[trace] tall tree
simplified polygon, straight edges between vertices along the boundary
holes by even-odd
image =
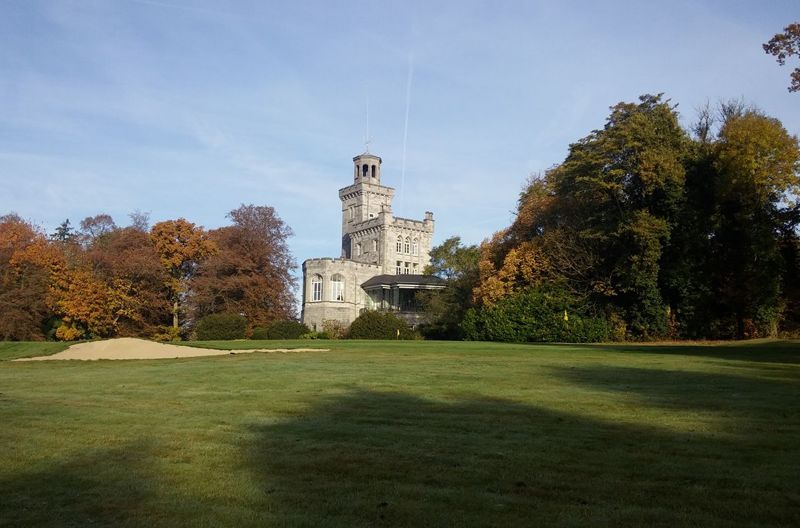
[[[137,210],[129,214],[129,216],[131,223],[129,227],[142,232],[149,232],[149,227],[150,217],[149,213]]]
[[[77,234],[74,229],[71,225],[69,219],[67,219],[60,224],[50,236],[51,240],[58,242],[65,243],[69,243],[73,242],[77,238]]]
[[[800,60],[800,23],[793,23],[785,27],[783,33],[779,33],[773,36],[767,43],[763,44],[763,48],[766,53],[775,56],[777,61],[781,66],[785,65],[786,59],[792,57],[796,57]],[[796,67],[790,74],[791,82],[788,88],[790,92],[800,91],[800,67]]]
[[[713,166],[716,172],[716,207],[713,232],[710,240],[719,289],[715,294],[720,315],[734,319],[736,336],[742,338],[775,333],[782,309],[781,280],[784,262],[780,247],[780,237],[784,214],[792,205],[787,200],[798,196],[800,181],[797,170],[800,157],[797,138],[788,134],[779,121],[752,110],[739,114],[730,115],[722,125],[713,155]]]
[[[422,330],[426,337],[442,339],[462,339],[463,335],[460,325],[465,313],[472,305],[473,290],[477,283],[479,252],[477,245],[463,245],[459,236],[449,238],[431,250],[431,264],[424,269],[425,274],[435,275],[445,280],[445,289],[437,291],[423,292],[417,295],[424,309],[426,322]]]
[[[118,228],[111,216],[105,213],[86,218],[80,222],[80,238],[82,243],[87,246],[93,244],[96,240],[109,234]]]
[[[43,325],[49,314],[46,302],[51,268],[59,258],[42,233],[16,215],[12,214],[0,217],[0,315],[0,340],[36,340],[44,338]]]
[[[168,273],[168,279],[165,284],[172,304],[172,326],[176,332],[179,328],[179,321],[180,305],[188,287],[188,282],[194,275],[200,262],[217,252],[217,245],[209,239],[204,229],[182,218],[160,222],[154,225],[150,232],[150,238],[160,259],[162,265]]]
[[[226,215],[233,221],[233,225],[215,230],[209,233],[211,239],[221,250],[200,265],[192,282],[190,298],[195,318],[199,318],[209,314],[225,312],[245,315],[251,328],[266,325],[273,321],[290,319],[295,316],[293,291],[295,280],[291,273],[296,266],[288,248],[287,240],[292,234],[291,230],[280,218],[272,207],[265,206],[243,205]]]

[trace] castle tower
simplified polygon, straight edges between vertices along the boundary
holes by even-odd
[[[342,203],[342,258],[354,258],[351,236],[354,232],[364,229],[364,223],[391,214],[391,205],[395,189],[381,185],[381,157],[372,154],[364,153],[353,158],[354,167],[353,178],[353,184],[339,190],[339,196]]]
[[[434,228],[433,212],[426,212],[423,220],[394,217],[391,207],[395,189],[381,184],[381,158],[367,152],[354,157],[353,179],[351,184],[339,190],[342,215],[342,246],[341,258],[309,259],[303,263],[303,321],[310,327],[320,331],[330,320],[347,326],[364,310],[389,310],[407,319],[410,324],[418,324],[421,320],[416,303],[416,291],[443,289],[444,283],[437,277],[422,275],[424,268],[430,261],[430,252]]]

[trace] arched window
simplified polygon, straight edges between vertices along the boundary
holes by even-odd
[[[377,239],[373,239],[372,242],[372,250],[373,252],[377,252],[378,246],[378,241]]]
[[[397,253],[401,253],[402,252],[402,248],[403,240],[401,236],[399,234],[396,241],[396,249]]]
[[[357,243],[355,247],[355,255],[357,256],[361,256],[362,252],[362,247],[360,243]]]
[[[341,275],[337,274],[331,277],[331,301],[344,301],[344,279]]]
[[[367,178],[368,176],[369,166],[365,164],[365,165],[362,166],[362,173],[364,178]]]
[[[410,238],[408,237],[405,238],[404,249],[404,253],[409,254],[411,253],[410,242]]]
[[[323,280],[321,276],[317,274],[313,276],[311,281],[312,287],[312,301],[321,301],[322,299],[323,284]]]
[[[373,165],[371,167],[371,177],[374,178],[376,177],[376,167],[377,166]]]
[[[417,238],[416,237],[413,241],[412,250],[413,255],[415,255],[415,256],[419,254],[419,242]]]

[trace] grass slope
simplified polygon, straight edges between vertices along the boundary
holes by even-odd
[[[767,342],[721,346],[514,345],[467,343],[342,341],[312,343],[331,352],[237,355],[179,360],[13,363],[0,364],[0,525],[17,526],[536,526],[800,526],[800,348],[796,342]],[[298,346],[296,342],[234,342],[227,348]]]
[[[64,350],[70,346],[70,343],[58,342],[20,342],[0,341],[0,361],[6,361],[25,357],[29,357],[51,355]]]

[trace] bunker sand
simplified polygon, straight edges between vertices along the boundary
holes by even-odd
[[[324,352],[330,349],[298,348],[223,350],[171,345],[133,338],[120,338],[76,344],[64,351],[51,355],[17,359],[13,361],[82,360],[170,359],[237,354],[260,352]]]

